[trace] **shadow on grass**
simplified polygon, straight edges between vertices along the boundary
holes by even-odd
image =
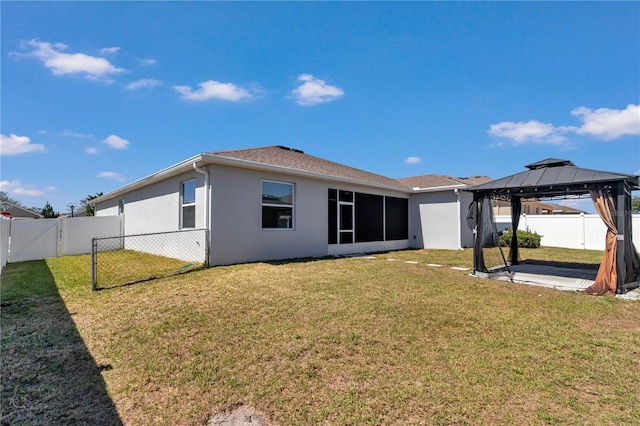
[[[578,269],[595,270],[597,271],[600,265],[601,264],[591,263],[570,262],[564,261],[554,261],[531,259],[527,259],[520,262],[524,264],[546,266],[550,266],[562,268]]]
[[[147,283],[148,282],[190,273],[200,271],[207,269],[204,265],[195,267],[190,264],[177,269],[170,273],[161,274],[148,276],[143,278],[134,278],[119,280],[116,278],[111,278],[108,285],[103,285],[99,282],[96,286],[95,291],[115,290],[124,287]]]
[[[0,419],[0,424],[34,424],[39,425],[66,424],[123,425],[108,393],[100,372],[111,369],[111,365],[97,365],[81,337],[59,293],[52,275],[44,260],[8,264],[2,272],[1,345],[2,377]]]

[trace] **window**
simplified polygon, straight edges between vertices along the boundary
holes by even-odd
[[[196,186],[195,179],[193,179],[188,181],[182,182],[181,195],[181,228],[195,228],[195,219],[196,199],[195,194]]]
[[[293,229],[294,184],[271,181],[262,181],[262,229]]]

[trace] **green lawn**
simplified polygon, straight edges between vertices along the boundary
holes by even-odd
[[[125,424],[204,424],[213,413],[240,404],[251,405],[276,425],[341,424],[640,424],[640,302],[585,295],[475,278],[449,266],[471,267],[471,251],[411,250],[376,254],[372,258],[349,258],[249,264],[214,268],[128,286],[91,292],[84,277],[89,264],[76,257],[10,264],[2,275],[2,423],[68,423],[65,412],[90,424],[113,424],[118,418]],[[543,248],[522,251],[522,258],[598,264],[603,252]],[[85,367],[64,380],[48,377],[65,373],[59,354],[68,352],[66,337],[52,337],[52,317],[78,336],[73,342],[76,358],[87,361]],[[70,402],[64,395],[89,381],[95,405]],[[33,376],[34,366],[49,375]],[[100,422],[99,411],[112,414]]]

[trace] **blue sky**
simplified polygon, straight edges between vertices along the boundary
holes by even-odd
[[[50,202],[61,214],[88,195],[113,190],[201,152],[283,144],[320,157],[394,178],[433,173],[454,176],[484,175],[496,178],[523,171],[524,165],[550,157],[569,159],[580,167],[634,174],[640,170],[640,2],[370,2],[283,3],[201,2],[2,2],[1,7],[1,189],[30,208]]]

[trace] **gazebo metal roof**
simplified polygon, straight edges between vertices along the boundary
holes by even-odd
[[[550,158],[525,166],[528,170],[472,187],[471,191],[491,196],[495,198],[515,196],[524,197],[549,197],[565,195],[574,195],[587,193],[591,189],[608,184],[614,184],[622,181],[627,183],[631,190],[640,189],[640,181],[638,176],[581,168],[568,160]]]

